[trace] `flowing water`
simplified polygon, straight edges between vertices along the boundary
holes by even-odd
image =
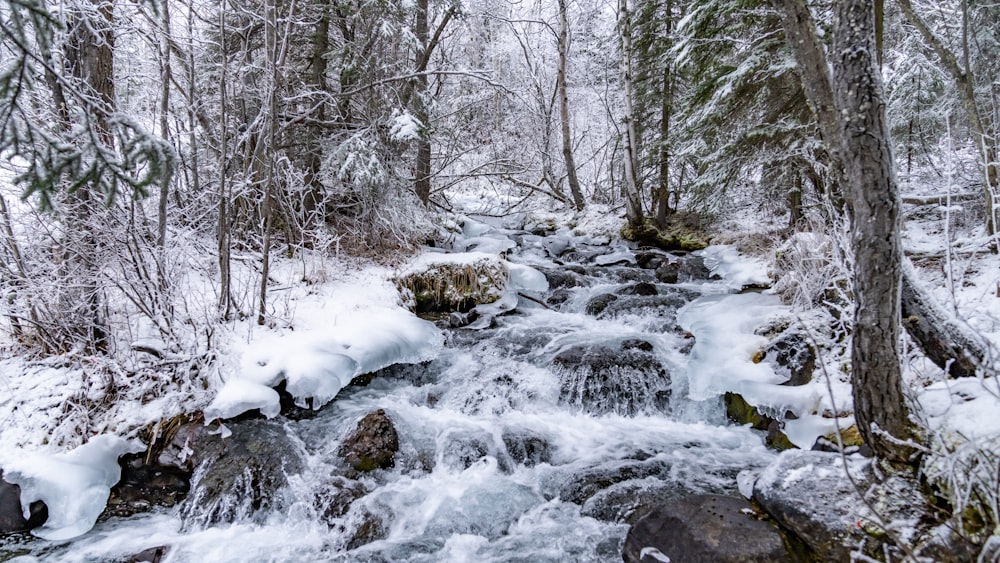
[[[445,351],[428,364],[388,368],[365,387],[350,387],[312,419],[271,421],[297,461],[287,467],[288,483],[266,510],[251,506],[253,482],[220,500],[227,508],[199,506],[197,478],[186,506],[128,518],[102,521],[90,533],[69,543],[32,542],[23,546],[21,561],[119,561],[153,546],[170,546],[162,562],[277,561],[531,561],[618,561],[630,519],[648,505],[687,492],[737,493],[737,474],[763,466],[774,457],[754,431],[726,424],[719,398],[696,402],[688,399],[688,356],[693,339],[676,325],[676,310],[702,295],[729,291],[721,281],[695,280],[679,284],[657,283],[651,270],[617,266],[595,266],[592,255],[574,253],[579,265],[557,266],[562,286],[541,297],[549,307],[523,298],[516,312],[496,318],[492,329],[449,329]],[[380,408],[390,415],[400,436],[395,468],[351,476],[338,454],[339,444],[362,416]],[[17,552],[0,547],[0,561]]]

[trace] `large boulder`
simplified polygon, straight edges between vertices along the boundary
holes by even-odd
[[[357,424],[356,428],[345,438],[339,449],[339,453],[355,470],[363,472],[393,467],[395,460],[395,455],[399,448],[398,435],[392,421],[383,409],[378,409],[362,418]]]
[[[48,516],[47,507],[41,500],[30,504],[29,517],[25,519],[20,497],[20,486],[3,481],[3,471],[0,469],[0,535],[31,530],[44,524]]]
[[[832,561],[850,561],[852,547],[868,538],[862,522],[871,518],[857,490],[848,479],[840,455],[826,452],[791,450],[782,453],[759,477],[753,487],[753,499],[780,524],[800,538],[815,551],[824,555]],[[847,469],[863,491],[872,483],[871,460],[848,457]]]
[[[790,562],[798,560],[787,548],[778,526],[757,517],[751,505],[745,499],[716,495],[693,495],[679,498],[658,507],[638,521],[628,532],[623,550],[623,559],[626,563],[699,562],[728,563],[769,563]]]
[[[284,505],[283,489],[288,485],[287,475],[301,472],[304,462],[299,448],[284,428],[284,423],[276,420],[249,419],[227,423],[226,427],[210,428],[197,421],[182,425],[157,457],[157,463],[194,473],[190,493],[182,507],[182,516],[201,525],[209,525],[257,517]]]

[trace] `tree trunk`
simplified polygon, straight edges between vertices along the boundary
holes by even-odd
[[[783,25],[803,79],[804,88],[819,119],[821,131],[834,158],[832,165],[836,169],[843,163],[846,194],[852,215],[852,248],[855,258],[854,284],[855,308],[852,339],[852,381],[855,417],[863,439],[880,458],[906,462],[913,450],[905,444],[914,438],[903,393],[900,350],[902,250],[899,238],[900,202],[895,179],[876,53],[873,5],[865,0],[843,0],[835,5],[833,78],[827,72],[827,60],[816,34],[814,22],[804,0],[774,0],[783,15]]]
[[[663,65],[661,113],[660,121],[659,172],[659,181],[658,192],[656,196],[656,223],[661,229],[666,227],[667,217],[672,211],[670,207],[670,198],[671,194],[670,181],[670,124],[673,108],[673,64],[668,62]],[[665,10],[666,42],[664,48],[669,52],[673,47],[672,35],[673,31],[673,0],[667,0]]]
[[[98,0],[91,0],[93,11],[87,9],[75,11],[65,55],[72,74],[78,79],[88,95],[87,116],[99,142],[105,150],[115,150],[114,139],[109,128],[109,116],[115,110],[114,75],[114,3]],[[101,353],[108,352],[108,326],[104,317],[102,293],[98,282],[99,272],[97,252],[100,215],[104,212],[99,201],[95,201],[92,185],[83,185],[69,195],[66,208],[69,226],[75,237],[65,249],[68,275],[72,276],[78,292],[68,298],[76,303],[65,303],[61,310],[78,310],[82,333],[88,350]]]
[[[415,190],[418,197],[423,204],[428,205],[431,189],[431,151],[429,114],[425,98],[427,94],[428,82],[427,76],[419,69],[421,60],[426,59],[429,46],[429,33],[428,22],[429,0],[417,0],[416,7],[416,20],[414,30],[415,36],[421,47],[416,56],[415,66],[421,74],[416,78],[415,105],[414,117],[421,123],[421,132],[417,142],[417,151],[415,175]]]
[[[912,449],[899,445],[913,438],[908,408],[903,393],[900,349],[902,250],[899,234],[901,204],[896,183],[881,81],[876,53],[873,5],[865,0],[846,0],[836,4],[833,52],[838,55],[833,62],[833,78],[835,102],[840,116],[841,145],[853,213],[852,247],[855,259],[854,287],[855,309],[852,339],[852,375],[855,416],[861,434],[877,455],[890,460],[906,461]]]
[[[218,260],[220,272],[220,283],[218,308],[224,320],[231,319],[232,294],[231,289],[231,226],[228,212],[231,198],[227,181],[228,169],[228,118],[229,120],[227,93],[228,83],[228,54],[226,40],[226,2],[220,3],[219,21],[222,61],[219,90],[220,112],[220,151],[219,190],[217,196],[217,228],[216,236]]]
[[[573,153],[567,87],[566,69],[569,45],[568,44],[568,22],[566,0],[559,0],[559,7],[560,25],[558,39],[558,52],[557,85],[560,104],[560,120],[562,139],[562,151],[566,168],[568,183],[576,210],[584,210],[585,202],[578,177]]]
[[[634,123],[631,58],[632,54],[630,17],[628,9],[627,0],[619,0],[619,29],[621,37],[622,53],[622,59],[621,63],[623,79],[625,113],[624,118],[626,129],[625,158],[625,192],[627,221],[633,228],[642,225],[644,218],[641,200],[641,192],[638,185],[638,168],[637,164],[638,148],[638,140]]]

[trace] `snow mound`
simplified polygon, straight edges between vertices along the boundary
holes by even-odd
[[[4,468],[4,479],[21,487],[20,501],[23,507],[30,507],[31,503],[40,500],[48,507],[48,518],[43,526],[33,531],[34,535],[49,540],[66,540],[82,535],[91,529],[105,508],[111,489],[121,478],[121,470],[117,460],[121,455],[143,451],[146,446],[135,440],[128,440],[112,435],[100,435],[71,451],[57,454],[37,454],[20,457],[6,461]]]
[[[355,376],[376,371],[397,363],[415,363],[433,358],[442,342],[442,334],[432,323],[420,319],[402,308],[382,308],[358,310],[347,323],[305,333],[278,337],[253,343],[253,347],[244,354],[240,374],[225,383],[213,401],[205,410],[206,423],[218,418],[230,418],[257,407],[268,418],[278,415],[280,410],[278,393],[270,388],[283,381],[298,406],[317,409],[330,402]]]

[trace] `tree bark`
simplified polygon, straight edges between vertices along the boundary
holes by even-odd
[[[562,138],[562,151],[566,169],[568,183],[576,210],[584,210],[585,202],[578,177],[573,153],[567,87],[566,69],[569,45],[568,44],[568,21],[566,0],[559,0],[559,9],[560,25],[558,39],[558,52],[557,85],[560,103],[560,122]]]
[[[668,62],[663,65],[662,88],[662,98],[660,112],[660,144],[658,152],[659,164],[659,184],[656,196],[656,223],[661,229],[666,227],[667,216],[673,211],[670,207],[670,198],[671,194],[670,179],[670,125],[673,109],[673,64]],[[673,48],[672,36],[673,32],[673,0],[667,0],[665,7],[665,31],[666,35],[664,48],[668,51]]]
[[[429,35],[428,22],[429,0],[417,0],[414,33],[422,48],[416,53],[415,67],[419,73],[416,82],[416,94],[414,117],[421,123],[421,132],[417,141],[417,152],[415,170],[415,192],[419,199],[424,205],[428,205],[431,189],[431,148],[429,114],[425,98],[427,94],[428,80],[421,67],[425,69],[429,59]]]
[[[634,121],[632,79],[632,65],[631,60],[632,52],[630,18],[627,0],[619,0],[619,26],[622,48],[622,59],[621,63],[623,76],[626,136],[625,151],[625,191],[627,220],[632,227],[640,227],[644,220],[641,199],[641,192],[638,185],[638,167],[637,162],[638,150],[638,140]]]
[[[841,147],[848,181],[847,188],[853,205],[852,244],[855,261],[854,283],[855,309],[852,342],[852,373],[855,416],[861,434],[878,456],[895,461],[906,461],[912,449],[900,445],[914,438],[903,390],[900,346],[902,250],[899,234],[901,205],[895,175],[880,74],[876,57],[875,18],[872,4],[864,0],[844,0],[835,6],[833,53],[837,54],[833,66],[834,99],[840,116]]]
[[[830,150],[834,169],[843,163],[845,191],[852,217],[852,248],[855,260],[853,286],[855,305],[852,340],[852,381],[855,416],[862,438],[880,458],[906,462],[913,450],[907,445],[914,437],[903,392],[900,351],[902,251],[899,237],[900,201],[896,184],[876,52],[874,7],[865,0],[843,0],[835,6],[832,78],[828,73],[827,59],[815,30],[815,24],[804,0],[774,0],[782,14],[786,35],[800,68],[804,89],[819,119],[820,130]]]

